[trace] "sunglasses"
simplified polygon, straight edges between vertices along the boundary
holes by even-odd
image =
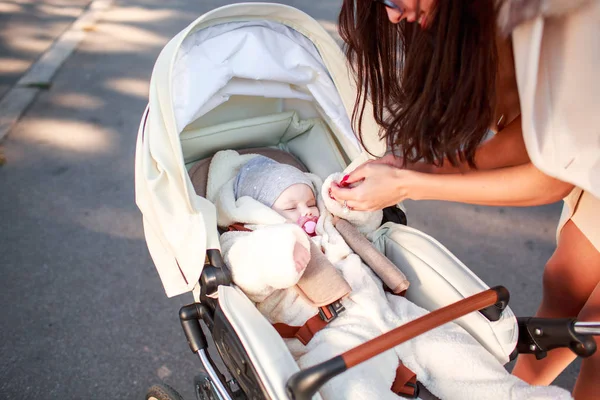
[[[373,1],[384,5],[385,7],[393,9],[398,11],[402,13],[404,13],[404,8],[398,5],[392,1],[390,0],[373,0]]]

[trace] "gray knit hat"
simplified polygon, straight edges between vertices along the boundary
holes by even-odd
[[[249,196],[267,206],[271,207],[284,190],[295,184],[307,184],[315,194],[315,190],[310,179],[305,173],[294,167],[286,164],[279,163],[269,158],[260,155],[252,159],[241,168],[234,181],[234,194],[236,200],[244,196]]]

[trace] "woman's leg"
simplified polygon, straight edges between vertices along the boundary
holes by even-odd
[[[600,351],[597,351],[594,355],[583,360],[580,372],[575,387],[573,394],[576,400],[580,400],[597,399],[600,391]],[[577,320],[595,322],[600,322],[600,282],[592,294],[579,315]],[[600,337],[595,337],[597,345],[600,349]]]
[[[543,299],[536,316],[541,317],[560,318],[577,317],[585,306],[600,281],[600,253],[570,219],[561,230],[556,251],[547,263],[544,273],[543,282]],[[548,385],[575,359],[575,355],[568,349],[557,349],[548,353],[547,357],[539,361],[532,355],[519,355],[513,374],[532,384],[543,385]]]

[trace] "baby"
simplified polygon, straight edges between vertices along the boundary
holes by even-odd
[[[217,207],[219,226],[226,227],[234,223],[242,223],[252,231],[228,231],[221,236],[222,252],[236,283],[271,323],[301,326],[319,311],[295,288],[310,261],[309,239],[319,247],[351,287],[351,293],[340,301],[346,310],[319,331],[305,345],[296,339],[286,339],[286,343],[299,366],[303,369],[327,360],[409,321],[428,313],[403,297],[385,292],[381,281],[346,244],[333,225],[333,215],[325,208],[319,189],[328,190],[329,178],[324,186],[319,178],[261,156],[249,159],[232,151],[214,156],[210,169],[222,174],[224,169],[232,168],[236,174],[216,190],[214,182],[211,199]],[[435,395],[444,399],[571,399],[569,393],[557,387],[534,387],[509,374],[500,363],[469,334],[456,324],[451,323],[435,329],[364,362],[334,378],[321,388],[320,393],[325,400],[340,399],[399,399],[391,390],[399,360],[417,374],[417,378]],[[350,220],[367,221],[361,229],[381,222],[381,213],[366,218],[351,211],[340,216]]]
[[[301,227],[310,236],[314,236],[319,215],[320,215],[312,180],[296,168],[285,164],[280,164],[266,157],[258,156],[247,163],[240,171],[236,177],[234,185],[234,194],[236,199],[246,196],[250,197],[271,208],[285,218],[287,222],[294,223]],[[304,271],[310,259],[310,251],[299,242],[296,242],[292,253],[297,272]]]

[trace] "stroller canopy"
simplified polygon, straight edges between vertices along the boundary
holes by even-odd
[[[149,105],[140,125],[136,153],[136,201],[143,215],[144,230],[150,253],[169,297],[193,290],[202,271],[207,249],[219,249],[215,209],[212,203],[196,194],[187,172],[181,145],[180,136],[184,129],[234,96],[249,96],[310,101],[322,119],[326,121],[348,160],[353,160],[365,154],[353,132],[350,121],[357,93],[343,55],[336,43],[317,21],[296,9],[283,5],[264,3],[246,3],[223,7],[202,16],[177,35],[165,46],[155,65],[151,80]],[[378,127],[370,117],[370,110],[366,110],[362,129],[366,148],[374,154],[382,154],[385,146],[378,139]]]

